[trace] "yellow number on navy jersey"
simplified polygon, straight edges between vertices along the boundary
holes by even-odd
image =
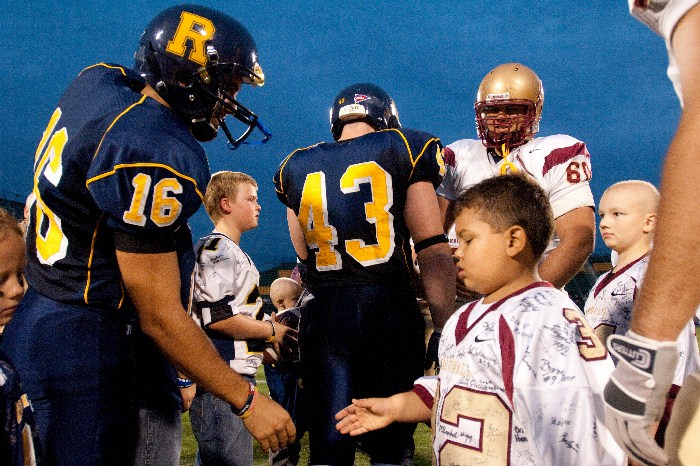
[[[372,161],[352,165],[348,167],[340,179],[340,190],[345,194],[359,192],[361,183],[370,183],[372,202],[365,203],[365,216],[368,222],[375,225],[376,233],[376,243],[367,245],[362,239],[349,239],[345,241],[346,252],[364,266],[368,266],[388,262],[394,251],[394,229],[393,216],[389,211],[393,204],[393,190],[391,173],[386,172],[378,163]],[[315,172],[307,175],[302,192],[299,214],[299,220],[304,230],[307,245],[312,249],[319,249],[316,253],[316,267],[318,271],[337,270],[342,269],[342,259],[335,247],[338,243],[337,230],[328,222],[327,188],[324,172]]]
[[[368,222],[375,224],[377,244],[371,245],[366,245],[363,240],[357,239],[346,240],[345,244],[347,253],[364,266],[368,266],[387,262],[395,250],[393,216],[389,211],[393,204],[392,176],[376,162],[372,161],[349,166],[340,180],[341,191],[346,194],[360,191],[360,183],[370,183],[372,198],[372,202],[365,203],[365,215]]]
[[[444,156],[442,148],[438,145],[437,146],[436,155],[436,159],[439,169],[439,175],[443,178],[446,174],[446,168],[444,160]]]
[[[182,186],[176,178],[164,178],[157,183],[153,189],[153,197],[150,215],[151,220],[158,226],[168,226],[174,223],[181,211],[183,205],[174,197],[169,194],[178,194],[182,193]],[[123,220],[127,223],[140,226],[146,225],[146,217],[144,212],[152,181],[149,175],[142,173],[138,173],[132,180],[134,191],[129,210],[123,213]]]
[[[146,197],[151,185],[151,176],[139,172],[132,180],[132,184],[135,189],[131,204],[130,209],[124,213],[123,218],[126,223],[142,226],[146,224],[146,219],[144,212],[146,201]]]
[[[164,178],[155,185],[151,213],[151,220],[160,227],[172,225],[178,217],[182,209],[182,205],[176,198],[171,196],[171,194],[181,194],[183,191],[183,187],[176,178]]]
[[[68,238],[64,235],[61,225],[61,219],[45,204],[38,187],[40,177],[44,176],[52,185],[57,186],[62,176],[62,154],[68,139],[68,134],[65,127],[55,130],[62,113],[59,107],[54,112],[38,146],[35,159],[34,187],[33,191],[36,196],[36,252],[40,263],[50,265],[66,256],[68,245]]]
[[[315,172],[307,175],[302,192],[300,208],[298,217],[304,231],[306,241],[309,247],[318,250],[316,254],[316,267],[318,271],[339,270],[342,266],[342,258],[334,246],[338,244],[337,230],[328,223],[328,215],[325,176],[324,172]]]

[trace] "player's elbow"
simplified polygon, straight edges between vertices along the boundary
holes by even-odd
[[[595,229],[586,225],[582,225],[577,228],[567,231],[567,234],[560,236],[560,243],[558,247],[573,261],[577,261],[582,265],[593,252],[595,244]]]
[[[455,274],[455,266],[451,251],[447,243],[438,243],[421,250],[417,254],[417,259],[419,267],[421,271],[421,276],[431,279],[440,279],[448,274]]]
[[[164,322],[155,316],[151,315],[151,313],[143,313],[139,312],[139,320],[140,326],[143,332],[157,342],[159,336],[165,333]]]
[[[180,318],[185,318],[189,319],[184,309],[180,305],[172,306],[167,306],[137,307],[137,312],[139,316],[139,320],[140,326],[143,332],[157,342],[167,338],[172,331],[173,324],[176,324],[178,313]]]
[[[582,257],[584,261],[593,253],[595,245],[595,230],[593,229],[586,232],[586,234],[582,236],[579,242],[578,248]]]
[[[581,258],[584,263],[586,259],[593,253],[595,244],[595,235],[594,231],[587,231],[579,237],[575,248],[578,252],[577,257]]]

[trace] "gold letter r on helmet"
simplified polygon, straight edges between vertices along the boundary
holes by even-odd
[[[207,64],[206,47],[206,42],[213,37],[215,30],[214,24],[208,19],[195,14],[184,11],[181,14],[181,19],[173,39],[167,43],[166,51],[185,58],[188,42],[191,44],[191,50],[188,59],[198,64],[203,66]]]

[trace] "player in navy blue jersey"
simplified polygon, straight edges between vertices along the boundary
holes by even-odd
[[[278,197],[287,206],[290,234],[298,255],[308,268],[306,283],[313,297],[303,303],[299,339],[303,379],[309,406],[310,464],[353,465],[356,439],[344,438],[335,429],[334,414],[354,398],[384,396],[410,389],[414,379],[423,373],[424,325],[411,284],[413,278],[410,239],[414,240],[423,283],[436,327],[440,328],[450,314],[455,293],[454,280],[448,280],[455,272],[447,239],[442,230],[435,190],[445,173],[440,140],[427,133],[401,128],[393,99],[382,89],[372,84],[362,83],[347,87],[338,94],[331,109],[331,130],[336,143],[322,143],[293,152],[280,165],[274,177]],[[359,438],[361,448],[368,452],[373,463],[400,464],[412,456],[414,426],[395,425]]]
[[[260,124],[256,115],[235,99],[242,84],[262,85],[264,81],[253,39],[242,25],[224,13],[200,6],[184,5],[165,9],[148,24],[136,52],[135,70],[103,62],[87,68],[71,83],[60,100],[39,143],[34,164],[33,204],[27,238],[29,290],[5,334],[4,349],[17,369],[34,406],[38,426],[50,464],[128,464],[133,452],[137,418],[133,399],[147,386],[167,380],[157,375],[165,370],[157,357],[149,367],[135,367],[134,359],[143,362],[140,346],[133,355],[132,337],[138,326],[179,369],[229,403],[264,449],[279,447],[295,436],[293,424],[283,409],[258,393],[223,361],[183,308],[194,258],[187,220],[199,207],[210,176],[206,154],[198,142],[213,139],[220,127],[235,148]],[[229,115],[246,125],[243,135],[235,139],[223,119]],[[154,381],[144,380],[139,376],[148,371],[154,372]]]

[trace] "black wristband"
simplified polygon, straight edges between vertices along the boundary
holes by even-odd
[[[231,405],[231,409],[233,413],[237,416],[245,418],[247,413],[250,409],[252,405],[254,399],[256,388],[254,384],[249,382],[249,392],[247,400],[243,406],[240,410]]]
[[[422,250],[439,243],[449,243],[448,238],[446,234],[442,233],[437,235],[424,239],[420,241],[414,245],[414,250],[416,254]]]

